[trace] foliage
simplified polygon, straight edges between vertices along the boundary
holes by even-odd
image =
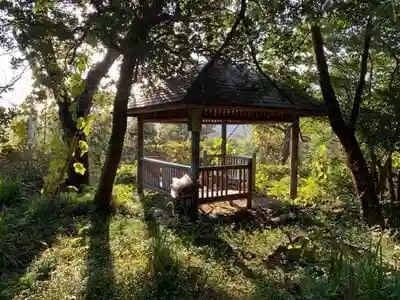
[[[392,267],[397,265],[397,242],[385,233],[375,233],[361,226],[358,221],[344,217],[344,211],[325,210],[322,205],[312,211],[301,207],[283,207],[276,210],[281,220],[290,221],[290,211],[296,212],[293,223],[281,223],[282,228],[244,221],[240,226],[240,220],[212,224],[205,222],[195,224],[180,222],[164,216],[154,218],[151,212],[158,203],[165,203],[165,199],[151,193],[142,204],[132,200],[132,185],[116,185],[114,198],[118,208],[115,214],[107,218],[91,209],[92,195],[77,198],[71,197],[48,199],[26,199],[9,207],[7,214],[1,213],[0,232],[3,240],[0,246],[0,296],[6,298],[44,298],[53,297],[100,298],[105,295],[109,298],[134,299],[267,299],[335,299],[353,296],[353,299],[398,299],[399,273]],[[276,254],[283,255],[274,262],[268,258]]]
[[[116,182],[118,184],[134,184],[136,181],[136,168],[137,170],[136,164],[121,164],[117,171]]]
[[[189,133],[188,128],[186,124],[181,124],[177,125],[173,124],[162,124],[159,129],[159,138],[163,141],[169,141],[169,140],[178,142],[182,142],[188,140],[189,136]]]
[[[262,163],[279,163],[282,159],[283,155],[282,151],[284,143],[285,131],[285,126],[254,125],[252,128],[252,132],[253,142],[256,149],[259,154],[259,161]]]
[[[397,299],[400,295],[400,291],[398,287],[399,279],[397,272],[393,274],[387,270],[383,264],[382,249],[378,244],[374,256],[368,257],[365,261],[354,264],[351,260],[353,259],[345,254],[334,256],[330,259],[330,270],[326,277],[319,278],[308,286],[307,295],[309,299],[335,299],[342,298],[365,299]]]
[[[1,178],[0,176],[0,207],[8,206],[12,204],[15,204],[22,199],[20,199],[22,190],[21,183],[15,179]]]
[[[5,143],[9,140],[9,136],[8,130],[10,126],[12,121],[19,113],[18,108],[14,107],[6,109],[7,108],[0,107],[0,145]]]

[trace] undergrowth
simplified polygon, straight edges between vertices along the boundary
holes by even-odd
[[[395,239],[385,232],[374,231],[359,225],[358,220],[353,220],[340,211],[288,206],[277,212],[270,212],[267,222],[256,224],[262,218],[251,221],[243,216],[213,220],[203,217],[196,223],[170,217],[170,214],[154,214],[154,207],[163,204],[165,209],[167,200],[155,194],[149,194],[143,204],[133,198],[134,189],[132,185],[116,185],[114,191],[114,213],[107,217],[95,211],[90,191],[84,196],[67,195],[54,199],[37,197],[25,198],[8,206],[0,214],[0,299],[278,299],[400,299],[400,286],[398,268],[399,248]]]

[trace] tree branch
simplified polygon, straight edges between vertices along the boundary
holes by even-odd
[[[389,83],[389,90],[391,90],[395,79],[399,69],[400,65],[400,60],[397,56],[393,54],[393,56],[396,62],[396,65],[393,71],[392,72]]]
[[[241,21],[244,20],[247,7],[247,0],[241,0],[241,4],[239,12],[237,17],[234,23],[231,28],[230,32],[227,35],[223,43],[215,53],[210,60],[208,65],[212,65],[217,58],[221,55],[223,50],[228,47],[232,40],[236,35],[237,33],[237,29]]]
[[[327,107],[328,116],[330,120],[333,130],[337,133],[343,131],[343,129],[347,129],[343,118],[341,112],[339,104],[334,90],[332,84],[331,79],[329,73],[329,69],[326,60],[324,49],[324,44],[322,36],[320,27],[314,23],[311,27],[311,31],[316,61],[320,79],[320,85],[322,94]]]
[[[119,56],[119,52],[111,48],[109,48],[105,56],[102,61],[96,64],[89,72],[86,78],[85,83],[85,89],[83,93],[78,96],[75,100],[77,104],[78,112],[79,116],[81,116],[89,114],[92,103],[93,96],[98,87],[101,80],[107,73],[112,65]]]
[[[287,96],[280,88],[277,84],[269,75],[265,73],[257,59],[256,55],[256,51],[255,47],[251,38],[251,35],[250,28],[247,22],[244,22],[244,27],[245,25],[247,36],[248,34],[249,40],[248,45],[250,50],[250,54],[258,72],[271,83],[274,88],[278,91],[278,93],[282,95],[282,97],[289,101],[294,107],[295,105],[292,99]]]
[[[80,37],[78,39],[74,45],[68,50],[67,49],[67,53],[66,57],[69,57],[71,50],[72,52],[71,56],[68,62],[68,64],[72,65],[76,58],[78,48],[83,44],[85,38],[87,33],[84,31]]]
[[[12,88],[13,90],[14,85],[20,80],[28,67],[29,66],[25,66],[21,72],[16,76],[11,79],[8,83],[4,85],[0,85],[0,97],[1,99],[1,94],[10,91]]]
[[[363,51],[361,59],[361,65],[359,81],[356,90],[354,98],[353,103],[349,124],[350,128],[354,131],[355,129],[358,117],[364,89],[365,85],[365,78],[367,71],[368,58],[372,35],[372,30],[373,26],[372,21],[372,16],[370,15],[367,22],[366,31],[364,41]]]
[[[370,68],[369,90],[369,97],[373,96],[372,95],[373,76],[374,68],[373,60],[371,55],[369,54]]]

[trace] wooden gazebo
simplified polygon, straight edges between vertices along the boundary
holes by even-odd
[[[135,88],[133,94],[133,102],[128,111],[128,116],[138,118],[138,161],[137,176],[138,192],[143,193],[143,186],[169,195],[172,177],[180,177],[186,173],[195,181],[201,184],[195,200],[197,204],[240,199],[247,199],[247,207],[251,208],[255,173],[255,163],[252,157],[227,157],[226,152],[226,124],[234,124],[275,123],[279,122],[292,123],[291,152],[291,180],[290,193],[293,198],[297,196],[299,122],[299,117],[314,117],[327,115],[324,103],[316,100],[305,93],[272,81],[264,76],[224,59],[216,59],[213,64],[208,63],[177,75],[161,84]],[[145,122],[170,123],[188,122],[188,127],[191,134],[191,165],[183,165],[143,156],[143,126]],[[201,124],[222,124],[222,140],[221,155],[200,158],[200,138]]]

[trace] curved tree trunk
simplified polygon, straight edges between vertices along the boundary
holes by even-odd
[[[89,72],[85,80],[85,88],[83,92],[73,100],[76,104],[76,118],[86,118],[90,113],[92,105],[93,97],[99,85],[101,80],[106,74],[119,55],[117,51],[113,49],[109,49],[102,61],[95,65]],[[85,152],[82,156],[79,147],[75,147],[74,155],[72,157],[68,162],[67,173],[67,179],[65,184],[76,187],[81,192],[85,186],[90,183],[89,162],[89,152]],[[87,138],[83,131],[77,127],[77,122],[72,119],[71,113],[67,107],[64,107],[62,112],[65,116],[60,120],[62,121],[66,119],[69,121],[64,122],[63,125],[67,142],[67,145],[72,146],[71,142],[75,136],[78,138],[77,142],[82,141],[87,143]],[[85,169],[84,174],[77,173],[74,167],[74,163],[81,163]]]
[[[76,103],[76,118],[80,117],[84,118],[89,115],[92,104],[93,97],[101,81],[120,54],[115,49],[108,49],[104,59],[91,68],[85,80],[85,89],[81,94],[73,99],[69,98],[68,89],[64,83],[64,76],[62,71],[58,64],[55,56],[52,42],[49,40],[47,43],[47,48],[48,53],[45,53],[46,69],[52,80],[44,80],[43,84],[52,90],[59,109],[58,113],[63,133],[63,138],[65,145],[69,148],[76,146],[71,144],[75,137],[78,137],[78,141],[86,141],[86,137],[82,131],[78,129],[76,119],[74,118],[70,109],[71,104]],[[80,192],[85,185],[89,184],[89,164],[88,153],[81,156],[80,150],[76,148],[71,150],[75,153],[72,158],[68,158],[67,174],[67,178],[63,185],[75,186]],[[86,170],[84,174],[77,174],[73,165],[76,161],[82,163]]]
[[[390,154],[388,166],[388,170],[387,177],[389,194],[391,202],[392,203],[394,203],[396,200],[396,196],[394,182],[393,177],[392,158],[391,154]]]
[[[356,92],[349,126],[345,121],[342,115],[331,81],[328,67],[325,56],[323,39],[319,26],[315,25],[311,25],[311,30],[314,49],[320,80],[320,85],[323,97],[327,107],[328,116],[333,130],[338,137],[345,151],[347,158],[347,165],[351,171],[353,179],[362,208],[363,215],[366,221],[370,224],[382,224],[383,219],[380,205],[373,180],[368,168],[368,166],[355,135],[354,127],[357,121],[358,113],[364,85],[367,60],[371,36],[370,19],[367,26],[367,30],[362,58],[359,84]]]
[[[112,191],[115,177],[120,160],[127,126],[127,112],[128,102],[131,91],[133,74],[134,74],[135,58],[131,50],[129,53],[125,54],[122,62],[119,81],[117,87],[117,91],[114,103],[112,130],[111,137],[109,143],[109,147],[105,163],[101,175],[99,184],[94,201],[98,208],[102,210],[107,210],[110,208]]]
[[[374,149],[370,149],[370,159],[371,157],[370,170],[371,176],[374,183],[375,187],[377,187],[378,181],[378,174],[377,167],[378,163],[377,158],[373,150]]]
[[[129,31],[124,39],[122,52],[124,56],[122,61],[119,80],[117,86],[117,91],[114,102],[112,129],[106,160],[104,165],[94,200],[98,208],[102,210],[109,210],[111,203],[111,199],[113,186],[119,162],[121,157],[127,125],[127,113],[128,101],[130,96],[136,63],[146,55],[146,44],[150,30],[155,26],[165,23],[171,24],[176,21],[181,20],[180,10],[178,9],[173,16],[162,11],[168,1],[162,0],[154,0],[152,4],[143,11],[143,17],[133,21]]]

